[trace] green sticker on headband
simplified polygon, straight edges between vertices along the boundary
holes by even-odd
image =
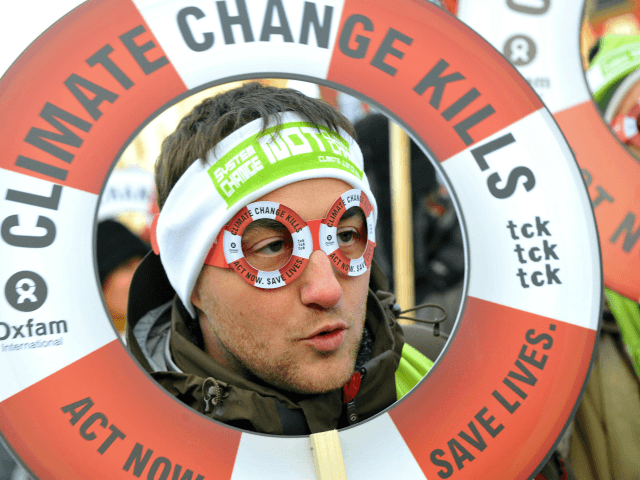
[[[208,171],[216,189],[230,207],[251,193],[278,179],[294,173],[323,168],[334,168],[342,170],[362,180],[363,172],[351,158],[348,142],[337,133],[327,128],[304,122],[290,122],[266,130],[248,138],[233,148],[216,162]]]

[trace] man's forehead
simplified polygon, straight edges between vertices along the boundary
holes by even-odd
[[[265,195],[258,200],[263,201],[269,201],[286,205],[297,213],[305,220],[324,218],[336,199],[353,187],[341,180],[330,178],[317,178],[304,180],[286,185],[271,192]]]

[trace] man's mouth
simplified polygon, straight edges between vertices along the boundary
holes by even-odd
[[[327,326],[320,329],[315,332],[310,336],[302,340],[309,343],[317,350],[321,352],[329,352],[338,348],[342,345],[345,337],[346,327],[347,326],[343,323]]]

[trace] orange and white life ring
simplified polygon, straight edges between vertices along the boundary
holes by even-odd
[[[276,437],[246,432],[211,421],[164,392],[138,365],[119,340],[102,303],[94,259],[95,217],[102,189],[117,158],[142,125],[182,97],[209,86],[237,79],[281,77],[309,80],[351,93],[387,112],[433,158],[455,200],[466,238],[467,269],[464,303],[447,347],[428,376],[397,404],[367,421],[339,432],[348,479],[527,478],[543,465],[578,402],[592,361],[602,299],[601,265],[594,217],[579,169],[551,114],[527,84],[498,52],[455,18],[424,0],[230,0],[186,3],[181,0],[91,0],[68,14],[36,39],[0,81],[0,138],[4,139],[0,167],[0,278],[6,295],[0,297],[0,432],[31,472],[39,478],[180,479],[314,478],[313,460],[307,437]]]

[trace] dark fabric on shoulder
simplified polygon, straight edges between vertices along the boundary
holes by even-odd
[[[282,426],[283,431],[283,435],[307,435],[311,433],[308,428],[304,415],[301,410],[293,410],[289,409],[282,403],[276,399],[274,400]]]

